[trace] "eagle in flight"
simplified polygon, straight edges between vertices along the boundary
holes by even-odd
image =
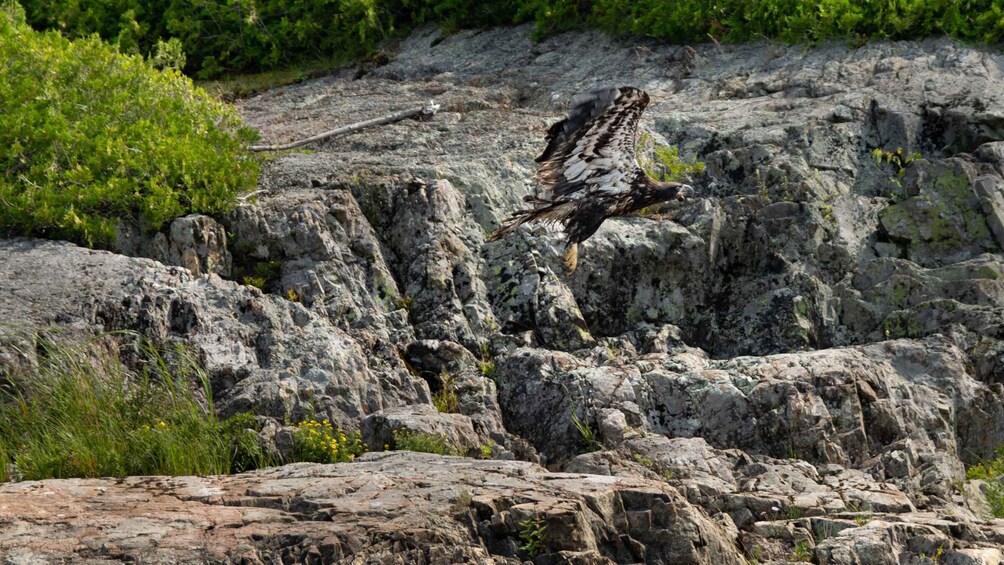
[[[534,208],[517,211],[489,236],[489,241],[497,240],[524,223],[537,220],[550,224],[563,223],[567,237],[564,256],[565,268],[569,274],[576,269],[578,244],[593,235],[606,218],[630,213],[656,203],[694,196],[693,187],[677,182],[661,182],[649,177],[637,162],[635,149],[638,138],[638,121],[650,98],[646,92],[629,85],[598,90],[576,96],[566,117],[548,128],[546,149],[535,161],[540,164],[535,177],[550,194],[550,199],[527,195],[523,200],[533,204]]]

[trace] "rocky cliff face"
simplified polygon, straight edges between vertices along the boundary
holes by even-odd
[[[208,368],[218,403],[226,413],[249,410],[274,420],[263,433],[270,442],[283,435],[281,422],[316,414],[344,428],[358,428],[377,447],[397,429],[439,434],[472,451],[491,443],[500,462],[412,455],[370,455],[362,462],[333,466],[301,465],[229,478],[47,482],[0,486],[0,506],[8,523],[0,548],[9,560],[137,558],[141,560],[413,562],[546,563],[731,563],[811,559],[820,564],[1001,563],[1004,523],[990,521],[981,483],[965,480],[965,468],[1004,444],[1004,96],[1004,56],[944,41],[815,47],[622,45],[593,34],[564,35],[534,44],[526,27],[455,34],[417,33],[399,46],[390,63],[369,72],[347,71],[242,101],[243,116],[269,141],[282,142],[435,99],[443,108],[432,122],[400,122],[280,156],[267,164],[262,197],[221,218],[183,218],[152,244],[123,247],[179,266],[36,240],[0,240],[0,319],[9,321],[4,340],[30,340],[33,327],[56,325],[83,332],[133,328],[161,343],[186,343]],[[699,198],[608,222],[580,248],[579,268],[570,278],[561,273],[561,234],[534,227],[489,244],[485,235],[536,189],[531,180],[544,131],[578,91],[611,84],[636,84],[653,96],[641,126],[655,139],[707,164],[707,173],[692,180]],[[41,515],[32,507],[48,492],[63,492],[81,510]],[[430,398],[446,386],[458,396],[456,414],[436,413]],[[87,543],[81,521],[85,514],[117,525]],[[143,521],[102,496],[142,498]],[[548,530],[540,547],[528,552],[528,527]],[[153,543],[173,527],[191,544]],[[166,504],[177,522],[150,516]]]

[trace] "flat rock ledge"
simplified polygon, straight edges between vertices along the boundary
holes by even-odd
[[[0,564],[137,562],[142,563],[367,563],[422,564],[473,563],[486,564],[587,564],[634,563],[731,565],[748,563],[739,550],[750,543],[762,548],[758,562],[785,562],[803,546],[818,563],[841,564],[917,562],[910,557],[943,555],[952,563],[999,564],[1004,521],[964,523],[928,512],[822,516],[764,521],[741,532],[725,512],[710,516],[705,509],[691,505],[677,489],[661,480],[576,473],[553,473],[529,462],[488,461],[411,452],[368,453],[353,463],[330,465],[300,463],[232,476],[188,477],[140,477],[29,481],[0,485]]]
[[[551,473],[534,464],[512,461],[485,461],[410,452],[369,453],[352,464],[294,464],[240,475],[204,477],[142,477],[30,481],[0,485],[0,563],[78,562],[201,563],[520,563],[535,556],[540,563],[605,563],[618,562],[743,564],[734,544],[734,533],[689,504],[674,488],[660,481],[585,474]],[[530,539],[539,539],[538,546],[527,549]]]

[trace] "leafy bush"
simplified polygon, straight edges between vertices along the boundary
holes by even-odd
[[[175,217],[191,212],[216,213],[231,207],[238,192],[253,190],[257,182],[258,162],[248,156],[244,148],[255,139],[255,132],[243,126],[235,111],[207,95],[175,71],[156,71],[139,57],[122,55],[93,36],[72,42],[53,32],[38,33],[18,21],[12,10],[0,11],[0,155],[0,234],[37,235],[68,239],[97,247],[108,247],[113,243],[119,221],[138,222],[143,229],[156,230]]]
[[[36,372],[4,375],[7,386],[0,388],[0,480],[111,476],[217,474],[243,471],[269,464],[256,438],[254,418],[245,414],[220,422],[214,415],[206,377],[191,357],[179,348],[164,355],[146,343],[136,354],[141,371],[128,370],[115,352],[100,340],[82,343],[41,337],[39,347],[39,365]],[[201,386],[208,405],[204,407],[191,385]]]
[[[71,37],[85,37],[97,32],[104,40],[118,44],[122,52],[133,54],[149,52],[158,38],[167,36],[163,23],[162,15],[169,2],[165,0],[22,0],[21,5],[26,9],[28,24],[37,29],[53,29],[67,34]]]
[[[1000,5],[992,0],[888,0],[884,1],[834,0],[809,1],[805,0],[680,0],[673,2],[658,0],[594,0],[590,14],[583,15],[597,27],[616,34],[648,35],[680,42],[702,42],[710,40],[742,41],[775,38],[790,42],[815,41],[831,38],[919,38],[940,34],[995,43],[1004,37],[1004,22]]]
[[[296,461],[305,461],[323,463],[334,463],[351,461],[357,456],[367,451],[358,431],[346,434],[340,430],[335,430],[329,421],[311,419],[298,424],[294,430],[294,457]]]
[[[117,43],[124,52],[154,55],[158,39],[180,38],[189,63],[187,70],[208,77],[226,72],[268,69],[314,58],[344,59],[371,53],[383,42],[426,22],[437,21],[447,30],[535,21],[538,36],[576,28],[594,28],[614,34],[653,37],[679,43],[718,41],[742,41],[774,38],[792,42],[839,38],[864,39],[869,37],[903,39],[945,34],[968,40],[998,42],[1004,39],[1004,7],[994,0],[673,0],[277,0],[87,0],[23,0],[33,27],[57,29],[76,37],[97,33],[106,40]]]

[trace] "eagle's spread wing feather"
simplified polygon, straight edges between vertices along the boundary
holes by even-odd
[[[635,153],[638,120],[650,100],[646,92],[627,86],[594,91],[575,98],[566,118],[552,125],[547,134],[547,147],[537,160],[541,164],[536,177],[544,187],[550,190],[553,199],[576,200],[598,192],[612,195],[625,194],[643,173],[637,163]]]
[[[548,128],[546,150],[535,160],[540,163],[536,178],[550,194],[548,198],[536,196],[523,197],[525,201],[533,203],[533,208],[515,212],[488,238],[495,241],[528,221],[540,221],[546,224],[562,223],[567,237],[564,261],[568,272],[574,271],[577,261],[577,244],[591,237],[607,217],[628,213],[653,203],[693,195],[693,190],[688,186],[674,182],[658,182],[648,177],[638,164],[635,152],[640,117],[649,102],[649,95],[636,88],[624,86],[594,91],[575,98],[567,117]]]

